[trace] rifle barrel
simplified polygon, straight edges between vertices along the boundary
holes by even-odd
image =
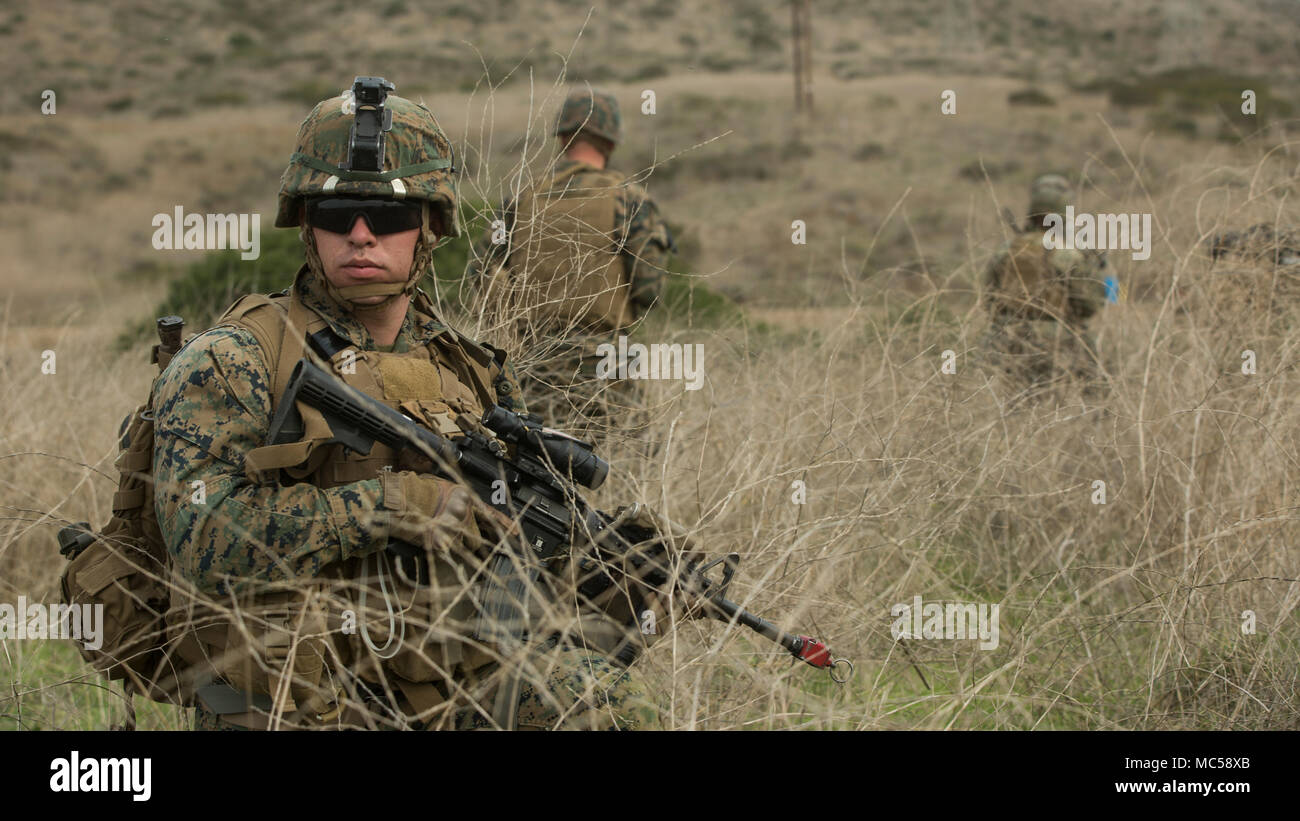
[[[780,644],[791,652],[796,652],[795,644],[797,637],[780,630],[776,625],[742,608],[735,602],[720,596],[716,595],[708,597],[708,601],[729,620],[734,619],[739,623],[757,632],[761,635]]]

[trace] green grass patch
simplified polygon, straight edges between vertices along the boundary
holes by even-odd
[[[677,240],[678,252],[669,258],[659,304],[653,312],[663,323],[682,326],[714,328],[741,325],[745,320],[744,313],[738,305],[725,295],[712,288],[692,270],[693,261],[699,258],[700,246],[698,235],[685,230],[682,226],[668,222],[669,231]]]
[[[107,681],[83,660],[72,642],[52,640],[40,642],[4,641],[4,652],[0,656],[0,678],[14,682],[13,692],[0,693],[0,730],[107,730],[125,721],[126,709],[121,683]],[[133,700],[138,730],[180,730],[192,727],[191,712],[175,706],[159,704],[138,697]]]
[[[658,310],[667,321],[697,327],[719,327],[740,324],[744,319],[743,311],[728,298],[708,286],[702,279],[672,269],[676,266],[670,262],[670,271],[665,279]]]

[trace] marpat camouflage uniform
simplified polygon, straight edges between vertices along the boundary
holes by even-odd
[[[173,358],[158,382],[154,393],[156,513],[167,549],[181,576],[217,605],[269,595],[269,589],[365,588],[370,577],[352,576],[359,561],[382,561],[389,537],[379,513],[389,507],[389,479],[383,472],[355,480],[317,484],[320,469],[295,483],[256,482],[247,473],[249,453],[267,444],[276,374],[257,336],[237,323],[212,328],[190,340]],[[572,727],[654,727],[655,710],[634,678],[596,653],[556,647],[534,661],[549,673],[544,686],[524,678],[519,726]],[[341,290],[328,285],[308,227],[302,226],[308,260],[294,284],[294,294],[334,335],[376,358],[416,353],[453,333],[419,305],[431,305],[417,292],[391,351],[381,352],[362,322],[347,309]],[[424,159],[446,148],[427,109],[391,95],[387,104],[396,111],[385,163],[398,179],[406,167],[425,170],[407,175],[407,196],[425,201],[425,222],[454,232],[454,188],[434,162]],[[337,117],[342,98],[321,103],[299,130],[299,148],[282,183],[281,224],[297,224],[296,199],[350,185],[380,185],[361,174],[355,183],[341,167],[342,182],[319,172],[318,165],[336,166],[346,157],[348,118]],[[320,642],[333,646],[322,658],[351,660],[352,669],[327,669],[321,681],[335,683],[314,705],[334,703],[339,682],[361,669],[417,683],[425,680],[388,668],[390,656],[361,657],[332,624]],[[482,681],[500,665],[467,656],[439,686],[448,691],[464,676]],[[196,728],[231,727],[228,721],[201,707],[196,712]],[[417,245],[409,288],[427,272],[428,249]],[[519,391],[498,379],[496,400],[508,405]],[[329,715],[307,716],[306,727],[328,726]],[[431,403],[462,401],[450,395],[421,397]],[[378,692],[357,674],[353,679]],[[466,717],[456,723],[478,726]]]
[[[1087,329],[1087,321],[1106,304],[1106,259],[1100,252],[1044,248],[1041,220],[1048,213],[1063,213],[1069,185],[1058,175],[1042,175],[1032,186],[1029,222],[1024,231],[1005,242],[983,272],[984,301],[992,318],[978,345],[988,361],[1022,387],[1041,388],[1079,379],[1091,390],[1098,376],[1096,339]],[[1029,268],[1041,266],[1048,269],[1044,274],[1030,274]]]
[[[633,320],[645,314],[660,297],[668,259],[676,246],[656,204],[645,188],[612,171],[562,157],[542,180],[502,206],[503,233],[489,228],[476,245],[470,274],[483,289],[495,278],[504,275],[513,281],[552,277],[545,265],[534,267],[534,249],[520,241],[516,223],[522,203],[544,191],[548,200],[592,200],[611,194],[613,198],[613,224],[608,237],[593,236],[596,231],[580,232],[568,240],[584,260],[596,256],[601,245],[618,256],[630,311],[614,306],[592,322],[571,322],[547,316],[532,303],[553,304],[553,299],[525,301],[522,311],[533,325],[522,337],[533,341],[539,363],[519,374],[526,398],[537,397],[531,408],[553,422],[581,423],[583,419],[608,417],[605,404],[638,406],[637,392],[595,377],[598,344],[615,341]],[[622,136],[621,121],[613,95],[579,90],[569,95],[557,119],[556,136],[588,134],[617,145]]]
[[[1208,242],[1213,260],[1231,256],[1251,262],[1274,264],[1284,266],[1300,264],[1300,236],[1291,231],[1278,231],[1271,225],[1260,223],[1243,230],[1231,230],[1218,233],[1209,238]]]

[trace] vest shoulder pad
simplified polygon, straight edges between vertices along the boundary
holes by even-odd
[[[442,343],[446,348],[463,353],[481,368],[488,369],[497,363],[494,353],[488,346],[476,342],[449,327],[445,331],[433,340],[433,344]]]
[[[268,369],[275,369],[283,341],[283,329],[288,310],[289,295],[287,291],[271,295],[249,294],[236,301],[222,316],[214,326],[233,326],[246,330],[254,336],[263,352]]]

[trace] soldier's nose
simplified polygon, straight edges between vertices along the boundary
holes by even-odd
[[[372,231],[368,222],[364,216],[358,215],[355,219],[349,231],[348,237],[351,242],[358,244],[371,244],[376,242],[376,238]]]

